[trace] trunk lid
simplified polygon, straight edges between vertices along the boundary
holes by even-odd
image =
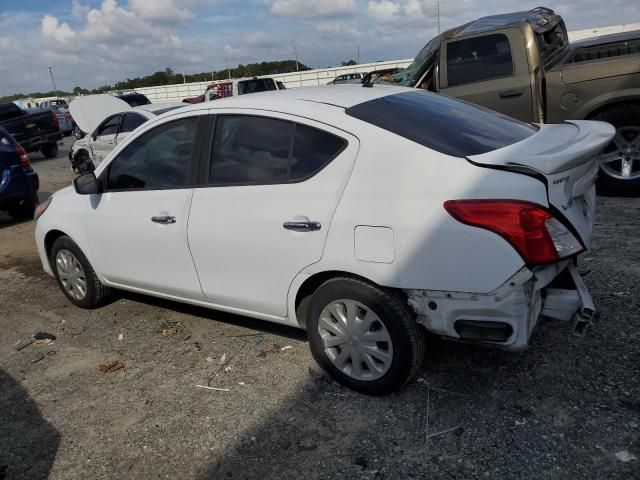
[[[105,118],[113,114],[122,112],[131,109],[128,103],[114,96],[105,94],[78,97],[69,104],[69,110],[75,122],[82,131],[91,134]]]
[[[595,206],[595,182],[599,169],[598,154],[611,140],[615,134],[615,128],[606,122],[586,121],[569,121],[556,125],[541,125],[538,132],[524,140],[503,148],[488,153],[467,157],[475,164],[499,167],[515,171],[532,171],[545,177],[549,205],[557,210],[570,224],[577,233],[585,246],[590,247]]]

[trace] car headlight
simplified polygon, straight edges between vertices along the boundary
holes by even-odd
[[[49,196],[47,199],[37,205],[35,209],[34,216],[34,220],[38,220],[39,216],[40,218],[48,208],[52,202],[53,196]]]

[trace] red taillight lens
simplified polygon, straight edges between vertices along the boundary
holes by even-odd
[[[553,218],[551,213],[542,207],[533,203],[515,200],[453,200],[444,203],[444,207],[454,218],[463,223],[492,231],[500,235],[512,245],[528,264],[541,264],[557,261],[560,257],[555,244],[546,226],[546,221]]]
[[[16,153],[18,154],[19,160],[21,167],[26,168],[31,168],[31,165],[30,160],[25,150],[22,146],[17,146],[16,149]]]
[[[71,115],[67,114],[66,114],[64,118],[65,118],[66,121],[71,121],[72,119]]]
[[[54,124],[59,128],[60,124],[59,125],[59,120],[56,114],[52,112],[51,112]]]

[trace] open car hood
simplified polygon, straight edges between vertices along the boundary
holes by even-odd
[[[99,94],[80,97],[73,100],[69,106],[69,110],[75,122],[82,131],[86,133],[92,133],[103,120],[110,115],[132,109],[128,103],[116,97],[106,94]]]

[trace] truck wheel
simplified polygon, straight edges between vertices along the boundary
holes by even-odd
[[[68,299],[76,306],[87,309],[95,308],[103,304],[112,293],[112,290],[101,283],[92,267],[78,245],[67,236],[60,236],[53,244],[49,257],[50,264],[60,288]]]
[[[35,205],[32,201],[26,200],[21,203],[14,205],[8,208],[8,213],[15,221],[28,220],[33,219],[35,209]]]
[[[605,148],[600,157],[601,165],[597,185],[598,193],[617,196],[640,196],[640,104],[624,104],[614,106],[595,115],[590,119],[604,121],[612,124],[616,129],[616,134],[612,142]]]
[[[41,153],[47,158],[55,158],[58,154],[58,147],[57,143],[48,143],[41,148]]]
[[[414,377],[423,359],[425,344],[424,332],[405,303],[388,292],[378,287],[356,279],[342,277],[329,280],[319,287],[310,299],[307,321],[307,328],[311,351],[316,361],[338,382],[354,390],[367,394],[378,395],[391,393],[405,384]]]

